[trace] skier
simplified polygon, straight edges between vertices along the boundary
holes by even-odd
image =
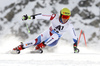
[[[68,28],[73,38],[74,44],[73,43],[74,53],[78,53],[79,51],[79,49],[77,47],[77,41],[78,41],[76,36],[75,31],[72,24],[68,21],[71,15],[71,13],[69,9],[68,8],[64,8],[60,11],[60,15],[54,14],[50,15],[38,14],[29,16],[25,15],[24,14],[22,20],[33,19],[42,19],[51,20],[51,24],[53,24],[48,28],[50,29],[48,29],[44,32],[40,34],[37,38],[30,42],[24,43],[20,43],[22,44],[17,47],[13,48],[13,51],[11,51],[17,54],[19,54],[21,50],[25,49],[31,46],[36,46],[35,50],[36,49],[37,50],[41,50],[41,54],[43,51],[40,49],[43,48],[46,46],[51,46],[51,47],[57,44],[58,41],[61,37],[66,31]]]

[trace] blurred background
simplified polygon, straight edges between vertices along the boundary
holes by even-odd
[[[26,14],[29,15],[41,13],[44,14],[60,14],[60,10],[65,7],[70,9],[72,14],[70,20],[74,26],[77,36],[78,37],[79,37],[80,31],[83,30],[85,34],[86,40],[88,46],[97,46],[94,48],[100,47],[100,0],[0,0],[0,43],[1,41],[0,46],[3,45],[8,45],[6,44],[12,45],[13,43],[17,43],[22,41],[23,42],[31,41],[35,39],[36,37],[50,26],[50,21],[46,20],[32,20],[22,21],[22,16]],[[67,42],[72,45],[73,43],[73,41],[69,32],[67,31],[61,39]],[[80,41],[80,46],[84,46],[85,44],[84,39],[82,34]],[[30,31],[30,33],[28,33],[28,28],[27,30],[26,24],[27,24]],[[19,45],[18,43],[17,45]]]

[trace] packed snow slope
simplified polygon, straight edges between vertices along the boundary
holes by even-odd
[[[6,48],[4,49],[5,48],[1,49],[0,50],[4,50],[1,52],[0,53],[0,66],[99,66],[100,64],[100,53],[96,51],[92,50],[94,49],[83,47],[78,48],[80,49],[80,53],[73,53],[72,46],[68,45],[65,44],[69,44],[65,41],[63,40],[60,40],[58,44],[58,47],[50,48],[48,50],[44,50],[44,53],[42,54],[39,53],[33,54],[29,52],[33,50],[31,49],[26,49],[22,51],[21,50],[21,54],[10,54],[6,51],[8,50],[13,46],[9,46],[11,47],[9,48],[4,47]],[[53,52],[47,52],[50,50],[55,51]],[[60,45],[61,44],[63,45]]]
[[[42,55],[38,54],[26,54],[14,55],[8,54],[10,55],[0,55],[1,57],[0,62],[0,66],[100,66],[100,56],[99,58],[100,55],[96,54],[98,55],[94,54],[89,55],[91,54],[69,54],[71,53],[65,54],[55,54],[49,53],[47,54],[40,54]],[[5,58],[2,58],[3,57]],[[97,60],[94,60],[95,59]]]

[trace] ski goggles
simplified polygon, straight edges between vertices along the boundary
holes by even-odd
[[[64,19],[69,19],[70,17],[71,16],[62,15],[61,17]]]

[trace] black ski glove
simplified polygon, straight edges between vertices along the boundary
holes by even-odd
[[[31,16],[27,16],[27,14],[25,15],[23,15],[22,20],[32,19],[31,18]]]

